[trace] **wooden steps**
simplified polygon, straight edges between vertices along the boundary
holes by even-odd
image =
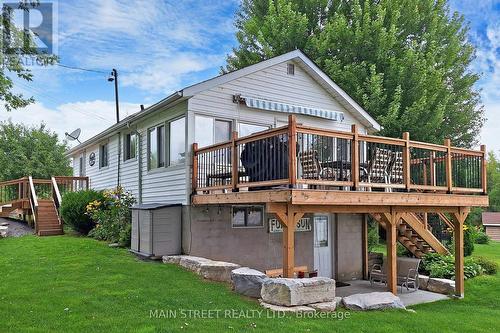
[[[37,233],[39,236],[58,235],[63,235],[63,227],[59,217],[55,206],[53,200],[39,200],[38,203],[37,219],[36,220],[37,228]]]
[[[397,238],[400,243],[417,258],[421,258],[426,254],[435,252],[443,254],[449,254],[449,251],[435,237],[432,232],[425,228],[423,222],[419,216],[413,213],[405,213],[397,225]],[[370,214],[385,230],[386,226],[386,221],[383,215],[379,214]]]

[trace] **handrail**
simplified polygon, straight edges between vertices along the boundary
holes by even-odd
[[[299,167],[298,155],[294,153],[295,149],[288,149],[289,154],[287,163],[289,168],[287,184],[293,187],[297,184],[303,184],[333,186],[350,186],[354,190],[361,188],[392,188],[407,191],[433,191],[453,193],[487,193],[486,168],[486,147],[481,145],[481,151],[451,146],[449,140],[445,140],[444,145],[410,140],[409,132],[404,133],[403,138],[390,138],[359,133],[355,124],[350,132],[313,127],[296,124],[295,116],[290,116],[288,125],[263,131],[240,138],[234,132],[231,140],[200,148],[195,142],[192,151],[193,166],[192,181],[193,191],[228,190],[236,191],[240,188],[250,187],[273,186],[277,181],[281,184],[284,180],[276,178],[248,181],[241,174],[241,165],[239,158],[243,145],[249,143],[285,135],[288,139],[290,147],[299,146],[296,140],[306,135],[317,138],[341,139],[346,141],[350,147],[345,153],[349,154],[342,169],[350,168],[350,175],[343,179],[296,179]],[[360,169],[367,168],[367,146],[374,148],[378,147],[387,149],[402,156],[402,175],[398,183],[371,182],[360,176]],[[468,172],[466,176],[462,175],[461,171]],[[336,156],[336,162],[345,162],[339,160]],[[325,160],[331,164],[333,160]],[[267,158],[264,151],[263,159]]]
[[[62,201],[58,186],[57,182],[55,178],[56,177],[51,177],[53,191],[53,195],[54,203],[56,204],[56,208],[60,208],[59,207]]]
[[[38,212],[38,201],[32,176],[28,176],[29,182],[29,189],[30,187],[29,196],[30,201],[29,199],[31,209],[33,213],[33,217],[35,224],[35,232],[38,232],[37,216]]]

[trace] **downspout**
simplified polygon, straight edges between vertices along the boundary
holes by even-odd
[[[118,157],[117,174],[117,187],[121,186],[120,185],[120,175],[121,157],[121,134],[122,133],[118,132]]]
[[[142,138],[141,134],[137,131],[136,131],[138,139],[138,203],[141,204],[142,202]]]

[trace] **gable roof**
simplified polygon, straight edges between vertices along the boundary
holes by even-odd
[[[380,124],[372,117],[356,102],[310,59],[300,50],[295,50],[246,67],[193,85],[183,89],[183,96],[190,97],[198,93],[258,71],[287,61],[294,61],[296,62],[327,91],[339,101],[352,115],[372,132],[381,130]]]
[[[176,92],[157,103],[143,110],[124,119],[108,128],[102,132],[80,144],[68,150],[67,154],[70,155],[94,143],[111,135],[121,129],[128,126],[133,122],[158,110],[169,106],[174,103],[191,97],[201,92],[261,70],[287,61],[294,61],[324,88],[328,92],[338,101],[362,124],[371,132],[379,131],[381,128],[380,124],[342,89],[334,82],[310,59],[301,50],[295,50],[279,56],[274,57],[246,67],[194,84]]]

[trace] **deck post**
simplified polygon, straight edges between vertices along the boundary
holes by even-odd
[[[452,161],[451,144],[451,140],[449,139],[445,139],[444,144],[445,145],[447,149],[446,158],[446,176],[447,192],[451,194],[453,185],[452,180]]]
[[[397,294],[397,229],[397,224],[401,217],[397,212],[392,212],[386,215],[387,217],[386,234],[387,268],[387,282],[388,290],[395,295]]]
[[[487,159],[486,161],[487,154],[486,145],[481,145],[480,148],[483,153],[482,159],[481,162],[482,162],[481,169],[481,178],[483,194],[487,194]]]
[[[193,142],[192,149],[193,162],[192,169],[192,193],[196,193],[197,186],[198,182],[198,156],[196,153],[198,149],[198,144]]]
[[[429,164],[430,172],[429,170],[430,176],[430,184],[428,185],[435,186],[436,186],[435,167],[435,162],[434,164],[435,156],[435,151],[431,151],[430,153]]]
[[[289,205],[283,207],[277,206],[273,211],[277,218],[283,226],[283,234],[282,238],[283,244],[283,277],[289,278],[293,278],[295,265],[294,258],[294,240],[295,228],[298,221],[303,217],[304,213],[302,212],[296,212],[291,204],[287,204]]]
[[[296,156],[297,136],[296,119],[295,115],[289,115],[288,120],[288,127],[289,157],[289,184],[291,188],[295,188],[296,184],[297,176],[297,160]]]
[[[453,214],[454,233],[455,257],[455,296],[462,298],[464,297],[464,231],[463,226],[469,212],[462,207],[461,206],[458,213]]]
[[[351,172],[353,184],[353,190],[355,191],[358,189],[359,185],[359,148],[358,129],[356,124],[351,125],[351,132],[353,133],[353,137],[351,153],[352,153],[351,160]]]
[[[238,137],[238,132],[233,130],[232,135],[231,157],[232,171],[232,178],[231,176],[232,184],[232,192],[238,192],[238,186],[237,188],[239,173],[239,155],[237,143],[236,141]]]
[[[403,178],[406,190],[410,191],[411,182],[410,169],[411,171],[410,160],[410,136],[409,132],[404,132],[403,135],[403,140],[405,140],[405,144],[403,152]]]

